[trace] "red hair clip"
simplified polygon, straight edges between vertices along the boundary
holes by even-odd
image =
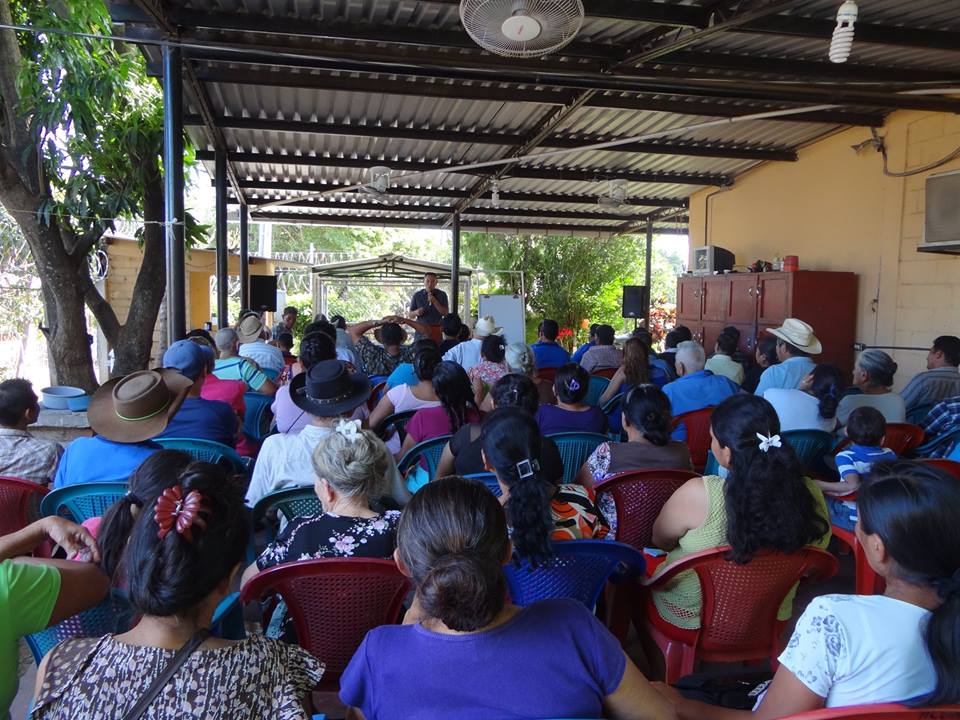
[[[165,489],[157,501],[155,509],[154,518],[159,527],[158,538],[162,540],[173,528],[189,542],[192,542],[191,527],[195,524],[205,530],[206,522],[200,514],[208,512],[202,496],[197,490],[191,491],[184,499],[182,488],[178,485]]]

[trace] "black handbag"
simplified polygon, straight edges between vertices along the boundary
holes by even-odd
[[[759,698],[771,682],[773,675],[768,671],[757,671],[751,672],[740,669],[725,671],[698,673],[680,678],[674,686],[685,698],[701,701],[713,705],[731,709],[752,710]]]

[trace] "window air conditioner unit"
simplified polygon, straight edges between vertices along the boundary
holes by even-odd
[[[921,252],[960,254],[960,170],[929,176],[926,181],[925,196],[925,221],[923,242],[916,249]]]

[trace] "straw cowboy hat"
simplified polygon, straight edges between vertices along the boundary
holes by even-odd
[[[242,318],[238,323],[235,329],[240,343],[243,344],[253,342],[262,338],[264,327],[260,318],[255,314],[251,314]]]
[[[87,414],[91,428],[99,435],[118,443],[139,443],[154,437],[165,429],[170,419],[176,414],[194,381],[170,368],[135,372],[120,378],[115,378],[100,386],[91,398]]]
[[[348,372],[344,363],[338,360],[325,360],[317,363],[311,367],[309,371],[295,376],[290,383],[290,396],[295,405],[311,415],[319,417],[333,417],[351,412],[367,400],[371,391],[369,380],[366,375]]]
[[[818,354],[822,352],[822,345],[815,335],[811,326],[801,320],[794,318],[787,318],[779,328],[772,328],[767,330],[770,334],[787,343],[809,354]]]
[[[473,335],[478,338],[486,337],[492,334],[497,334],[502,331],[502,327],[496,327],[494,318],[491,316],[486,316],[477,320],[473,329]]]

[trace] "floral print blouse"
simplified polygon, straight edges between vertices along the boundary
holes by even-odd
[[[262,570],[278,564],[292,561],[338,557],[357,557],[390,558],[395,548],[395,535],[400,512],[391,510],[371,518],[347,517],[326,513],[294,519],[285,527],[276,540],[267,547],[257,560],[258,568]]]

